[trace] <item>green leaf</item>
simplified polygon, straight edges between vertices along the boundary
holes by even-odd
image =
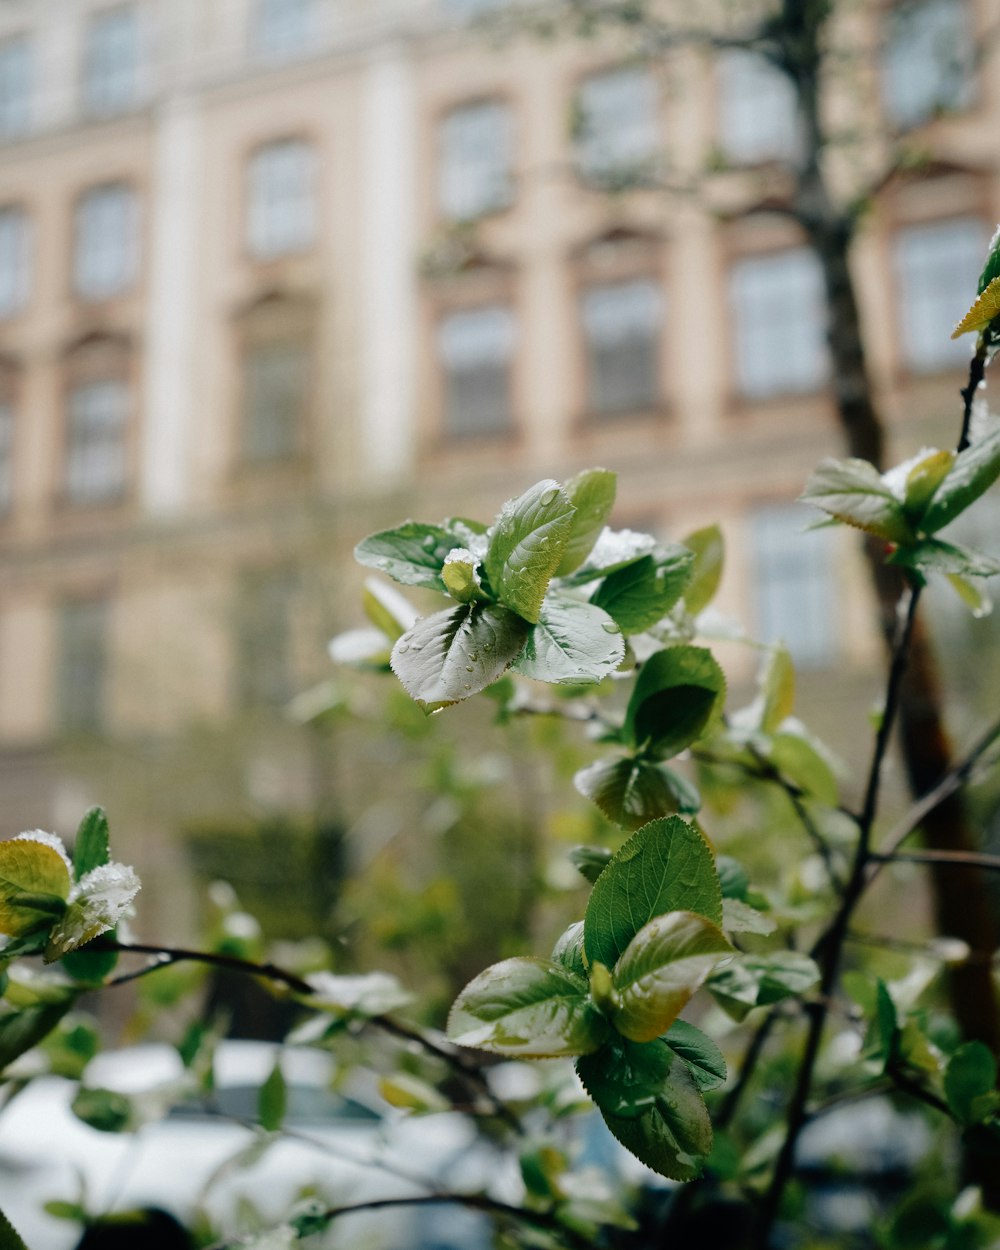
[[[453,1043],[524,1058],[542,1058],[581,1055],[598,1048],[608,1033],[608,1024],[590,1001],[587,981],[553,961],[529,958],[512,958],[487,968],[461,991],[449,1015],[447,1034]]]
[[[140,887],[139,879],[131,868],[118,863],[109,863],[90,870],[79,882],[73,899],[51,930],[45,950],[45,961],[50,962],[84,945],[115,926],[127,912]]]
[[[26,1244],[1,1210],[0,1213],[0,1250],[28,1250]]]
[[[704,733],[720,705],[725,693],[725,677],[708,649],[681,644],[656,652],[642,666],[630,699],[622,732],[624,740],[635,747],[655,755],[668,758],[679,753]]]
[[[684,593],[685,607],[692,616],[696,616],[704,610],[715,596],[721,579],[724,565],[724,539],[720,529],[716,524],[694,531],[683,539],[683,545],[694,554],[694,562],[691,579]]]
[[[754,1007],[767,1005],[802,994],[819,982],[820,974],[815,962],[807,955],[793,951],[777,951],[765,954],[741,954],[711,973],[706,982],[706,987],[726,1011],[736,1020],[742,1020]]]
[[[877,1059],[887,1064],[895,1055],[900,1034],[900,1025],[896,1006],[883,980],[877,979],[875,987],[874,1013],[865,1040],[864,1053],[867,1057]]]
[[[988,1047],[978,1040],[962,1044],[949,1059],[943,1078],[944,1091],[949,1107],[959,1122],[965,1125],[980,1123],[996,1110],[998,1101],[997,1082],[997,1061]]]
[[[1000,573],[1000,562],[994,557],[976,550],[937,539],[927,539],[905,547],[901,546],[889,557],[889,563],[919,570],[926,573],[935,572],[951,576],[989,577]]]
[[[116,966],[119,958],[119,952],[112,950],[105,951],[80,949],[71,951],[62,957],[61,965],[70,977],[84,985],[93,986],[101,985]]]
[[[564,484],[563,489],[569,501],[576,510],[560,562],[555,572],[555,576],[562,577],[576,570],[586,559],[613,508],[616,492],[616,474],[606,469],[595,468],[581,472]]]
[[[64,1201],[54,1200],[45,1203],[43,1207],[46,1213],[57,1219],[60,1219],[75,1223],[84,1223],[88,1217],[86,1209],[79,1203]],[[0,1246],[6,1250],[5,1244],[0,1237]]]
[[[557,940],[551,954],[551,959],[569,971],[583,979],[587,979],[587,971],[585,962],[583,937],[584,925],[581,920],[569,926]],[[584,850],[590,848],[578,848]]]
[[[101,807],[93,807],[86,812],[78,829],[73,849],[73,858],[74,877],[78,881],[92,869],[105,865],[110,861],[108,820],[105,813]]]
[[[938,487],[921,521],[921,529],[928,534],[934,533],[956,518],[1000,477],[1000,430],[996,430],[957,455],[953,466]]]
[[[609,819],[628,830],[634,830],[655,818],[679,812],[694,813],[700,806],[700,794],[686,779],[663,764],[639,758],[628,757],[617,760],[599,760],[574,775],[574,784],[579,793],[594,802]]]
[[[722,919],[721,892],[711,849],[700,830],[675,815],[650,822],[637,831],[615,854],[594,885],[585,915],[585,949],[590,964],[599,961],[612,969],[640,929],[653,918],[674,911],[692,911],[719,925]]]
[[[53,1003],[42,1003],[0,1015],[0,1072],[4,1072],[10,1064],[45,1039],[56,1027],[72,1006],[76,996],[68,994],[64,1001]]]
[[[585,846],[578,846],[571,849],[568,854],[568,858],[586,880],[593,884],[611,859],[613,853],[605,847]]]
[[[677,603],[692,577],[694,555],[683,546],[657,547],[654,552],[605,577],[591,597],[591,602],[606,611],[626,634],[639,633],[652,627]]]
[[[523,649],[512,667],[523,676],[555,684],[586,684],[598,682],[616,670],[624,657],[624,640],[618,627],[606,613],[590,604],[552,595],[541,606],[538,622],[529,633]]]
[[[101,1132],[114,1133],[124,1132],[136,1127],[139,1120],[129,1096],[117,1091],[80,1086],[73,1100],[71,1108],[78,1118],[91,1127]]]
[[[987,258],[980,276],[977,289],[980,295],[991,282],[1000,276],[1000,228],[997,229],[990,242]]]
[[[275,1132],[281,1129],[287,1110],[288,1094],[286,1081],[279,1062],[276,1061],[270,1073],[258,1091],[258,1117],[261,1127],[268,1132]]]
[[[826,512],[837,520],[864,530],[890,542],[906,543],[914,541],[915,535],[900,501],[869,462],[858,459],[837,460],[827,459],[821,462],[808,481],[801,498]]]
[[[40,834],[37,839],[34,834],[0,842],[0,933],[17,938],[52,924],[66,910],[66,902],[72,885],[68,860],[52,835]]]
[[[710,1152],[712,1143],[711,1124],[698,1086],[688,1066],[663,1041],[641,1044],[618,1037],[595,1053],[577,1060],[578,1073],[614,1136],[646,1165],[661,1175],[678,1180],[692,1180],[700,1174],[704,1157]]]
[[[919,526],[922,518],[936,490],[952,468],[955,460],[955,453],[948,451],[933,451],[915,464],[906,477],[904,500],[904,507],[912,522]]]
[[[782,777],[796,785],[806,794],[830,806],[835,806],[838,800],[838,788],[836,779],[827,758],[808,737],[800,733],[788,731],[776,734],[762,750],[764,757],[775,767]]]
[[[985,588],[971,583],[959,575],[955,574],[947,574],[946,576],[952,588],[974,617],[978,619],[989,615],[992,610],[992,599]]]
[[[541,605],[550,580],[561,561],[572,527],[575,510],[567,497],[554,480],[548,479],[536,484],[517,498],[505,504],[493,528],[484,563],[491,587],[499,601],[531,623],[538,622]]]
[[[727,1066],[723,1055],[714,1041],[698,1028],[686,1020],[678,1019],[673,1024],[663,1040],[687,1064],[698,1087],[702,1091],[716,1088],[724,1084],[727,1078]]]
[[[758,684],[762,705],[760,728],[766,733],[772,733],[792,714],[795,695],[795,675],[791,657],[786,647],[780,644],[769,648],[759,676]]]
[[[721,930],[702,916],[686,911],[675,911],[652,919],[636,934],[615,966],[613,976],[620,1003],[612,1018],[615,1028],[626,1037],[639,1042],[651,1041],[669,1028],[721,956],[733,950]]]
[[[467,548],[454,548],[447,556],[443,566],[441,576],[443,584],[449,595],[461,603],[467,603],[477,600],[485,600],[489,597],[483,592],[478,571],[479,561]]]
[[[774,932],[777,927],[775,920],[770,916],[741,900],[723,897],[723,930],[727,933],[752,933],[765,936]]]
[[[749,892],[750,880],[747,870],[738,860],[726,855],[719,855],[716,860],[716,868],[719,878],[723,899],[733,899],[746,901]]]
[[[379,1078],[379,1090],[382,1096],[390,1105],[419,1113],[429,1113],[449,1110],[452,1104],[432,1085],[408,1072],[400,1071]]]
[[[355,546],[354,556],[359,563],[384,573],[398,582],[443,592],[441,572],[445,559],[451,550],[462,545],[459,537],[440,526],[408,521],[396,528],[371,534]]]
[[[523,648],[530,629],[527,621],[499,604],[477,604],[459,606],[421,619],[395,643],[391,659],[393,671],[412,698],[430,712],[469,697],[496,681],[503,674]]]
[[[583,565],[562,579],[564,586],[579,586],[588,584],[626,567],[652,553],[657,547],[656,541],[650,534],[629,530],[615,530],[605,527]]]

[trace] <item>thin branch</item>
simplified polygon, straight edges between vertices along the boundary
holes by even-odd
[[[961,867],[977,867],[987,870],[1000,871],[1000,855],[981,852],[938,850],[922,850],[909,852],[899,851],[888,854],[874,854],[872,859],[884,863],[918,863],[940,865],[953,865]]]
[[[903,1070],[897,1061],[893,1060],[886,1065],[886,1074],[891,1080],[896,1088],[946,1116],[953,1118],[950,1108],[944,1101]]]
[[[782,1013],[780,1006],[773,1006],[759,1023],[747,1047],[739,1074],[733,1086],[726,1094],[714,1119],[717,1127],[724,1128],[731,1122],[759,1063],[770,1034]]]
[[[263,964],[216,952],[119,941],[107,938],[97,938],[88,946],[89,950],[144,954],[155,956],[155,962],[136,972],[128,973],[105,983],[109,987],[126,983],[170,965],[183,962],[195,962],[268,980],[285,985],[296,993],[306,996],[314,994],[314,987],[300,977],[272,963]]]
[[[839,892],[844,884],[833,858],[832,848],[820,830],[805,805],[803,791],[793,783],[787,780],[776,766],[760,754],[752,742],[748,748],[751,754],[760,767],[762,779],[771,780],[783,790],[790,802],[803,829],[821,857],[830,880]]]
[[[875,856],[869,870],[869,884],[885,864],[894,858],[899,848],[918,828],[927,815],[964,785],[981,758],[1000,737],[1000,718],[983,734],[961,760],[946,773],[938,784],[918,801],[888,835],[880,852]]]
[[[531,1210],[491,1198],[484,1194],[437,1193],[426,1195],[401,1196],[363,1201],[328,1208],[316,1218],[330,1221],[353,1213],[370,1212],[408,1206],[457,1205],[538,1228],[559,1236],[571,1250],[593,1250],[593,1241],[565,1225],[553,1212]],[[228,1239],[211,1244],[206,1250],[235,1250],[242,1242],[238,1239]]]

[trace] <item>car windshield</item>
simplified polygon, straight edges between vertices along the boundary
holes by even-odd
[[[376,1111],[356,1100],[322,1087],[290,1084],[287,1088],[287,1107],[285,1121],[290,1124],[328,1124],[332,1122],[377,1123],[381,1117]],[[226,1117],[244,1121],[256,1121],[258,1117],[259,1087],[254,1084],[228,1086],[217,1089],[210,1097],[197,1102],[181,1103],[170,1110],[168,1118],[179,1119]]]

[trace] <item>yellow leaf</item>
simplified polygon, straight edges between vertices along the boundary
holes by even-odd
[[[70,871],[64,855],[49,842],[21,837],[0,843],[0,933],[15,937],[24,935],[53,922],[64,909],[71,887]]]
[[[989,283],[963,318],[953,330],[951,338],[954,339],[965,333],[979,331],[985,328],[1000,312],[1000,275]]]

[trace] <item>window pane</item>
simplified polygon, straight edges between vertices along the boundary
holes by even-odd
[[[939,112],[963,107],[969,103],[972,95],[974,53],[968,7],[962,0],[927,0],[919,4],[901,6],[888,17],[887,43],[883,73],[883,100],[889,120],[900,127],[916,126]]]
[[[817,389],[828,377],[828,358],[825,340],[825,305],[821,270],[814,254],[805,248],[743,259],[732,266],[729,283],[729,300],[735,335],[737,382],[742,393],[754,399],[785,393],[799,393]]]
[[[580,170],[586,176],[600,180],[609,178],[648,175],[659,146],[657,119],[657,94],[654,80],[648,70],[628,68],[590,78],[582,85],[579,102],[580,112],[577,150]]]
[[[16,138],[26,133],[30,124],[32,81],[32,57],[31,46],[27,38],[20,37],[0,42],[0,138]]]
[[[30,269],[31,259],[30,236],[30,224],[24,211],[17,207],[0,208],[0,318],[10,316],[21,310],[27,302],[30,292]]]
[[[293,343],[276,343],[251,347],[244,355],[242,452],[245,458],[252,461],[267,461],[287,457],[300,450],[309,378],[309,358],[305,346]]]
[[[316,160],[313,145],[299,140],[288,140],[271,144],[261,150],[251,159],[248,169],[247,235],[250,251],[260,258],[270,258],[308,248],[314,242],[316,226],[315,194]]]
[[[257,53],[263,57],[280,59],[304,51],[308,46],[312,30],[313,14],[313,0],[255,0],[252,43]]]
[[[509,111],[506,106],[493,102],[473,105],[453,110],[442,123],[440,130],[439,199],[442,212],[449,217],[460,220],[469,220],[509,204],[511,194],[510,176],[511,128]]]
[[[747,52],[735,50],[721,55],[718,61],[719,87],[719,142],[729,160],[741,163],[751,163],[774,159],[794,160],[802,148],[794,88],[787,76],[760,56]]]
[[[439,330],[439,351],[445,375],[445,429],[448,434],[467,435],[500,433],[508,429],[510,422],[509,372],[514,342],[514,321],[510,310],[497,306],[454,313],[442,319]]]
[[[0,514],[5,515],[10,511],[13,499],[13,466],[12,462],[13,446],[14,412],[13,407],[9,402],[0,402]]]
[[[916,372],[931,372],[967,364],[970,354],[970,339],[950,339],[951,332],[972,302],[988,241],[987,232],[982,222],[974,218],[963,218],[907,228],[899,232],[895,241],[894,256],[902,331],[903,355],[908,366]]]
[[[96,115],[107,116],[129,109],[137,100],[139,39],[138,15],[132,7],[122,7],[97,14],[91,19],[87,34],[84,76],[84,104],[89,113]]]
[[[126,477],[125,436],[129,402],[128,387],[122,380],[108,380],[80,385],[70,393],[66,471],[66,495],[71,502],[81,504],[112,502],[120,498],[124,492]]]
[[[245,578],[240,588],[237,636],[237,697],[242,707],[279,707],[288,702],[294,692],[290,669],[291,616],[295,590],[295,575],[286,569],[265,576],[252,575]]]
[[[74,283],[79,295],[92,300],[107,298],[125,291],[135,280],[138,255],[138,207],[136,197],[131,188],[117,183],[92,189],[83,196],[77,205],[74,265]]]
[[[663,299],[659,287],[648,279],[590,287],[583,295],[581,308],[587,351],[590,410],[596,413],[612,413],[650,409],[659,401],[659,345],[661,337]]]
[[[804,667],[821,667],[832,663],[836,656],[836,610],[833,537],[829,530],[806,530],[813,519],[805,508],[789,505],[760,509],[751,519],[751,540],[753,555],[756,636],[763,642],[784,642],[797,665]]]
[[[105,718],[105,689],[107,662],[107,638],[110,612],[106,601],[64,603],[60,613],[58,634],[59,656],[57,671],[57,722],[65,730],[82,732],[100,730]]]

